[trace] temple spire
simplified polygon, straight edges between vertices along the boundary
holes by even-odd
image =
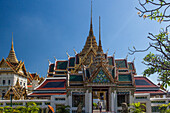
[[[91,18],[90,27],[89,36],[93,36],[93,31],[92,18],[92,0],[91,1]]]
[[[13,31],[12,34],[12,39],[11,50],[13,50],[14,52],[13,41]]]
[[[103,53],[101,42],[101,32],[100,19],[100,15],[99,18],[99,42],[98,51],[102,51]]]
[[[16,57],[15,51],[14,50],[13,37],[13,31],[12,34],[12,40],[11,49],[7,58],[8,61],[12,63],[18,63],[18,61]]]

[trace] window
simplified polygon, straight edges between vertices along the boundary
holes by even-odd
[[[22,85],[22,82],[20,82],[20,85]]]
[[[65,98],[55,98],[56,101],[65,101]]]
[[[6,91],[4,90],[2,90],[2,100],[4,98],[5,94]]]
[[[136,97],[136,99],[147,99],[147,97]]]
[[[120,105],[125,102],[125,104],[126,102],[128,106],[129,104],[129,94],[121,94],[119,95],[118,93],[117,98],[118,96],[117,100],[118,106],[122,106]]]
[[[24,85],[25,87],[25,82]]]
[[[81,103],[84,107],[85,105],[85,95],[72,95],[72,107],[78,107],[79,103]]]
[[[6,93],[2,93],[2,100],[4,98],[5,94]]]
[[[5,85],[5,80],[3,80],[3,85]]]
[[[8,80],[8,85],[10,85],[10,80]]]

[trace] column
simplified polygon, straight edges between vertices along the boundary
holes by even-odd
[[[89,111],[87,112],[92,113],[92,92],[90,92],[89,95]]]
[[[117,112],[117,93],[115,89],[114,94],[114,112]]]
[[[134,103],[134,96],[132,95],[132,91],[129,91],[129,100],[130,98],[129,103],[131,103],[129,104]]]
[[[88,112],[89,102],[88,98],[89,99],[88,89],[87,91],[86,89],[85,98],[85,112]]]
[[[70,113],[72,113],[72,91],[71,93],[68,97],[68,104],[70,107]]]
[[[111,94],[110,98],[111,102],[110,101],[111,105],[110,104],[111,107],[111,111],[114,111],[114,99],[115,101],[114,97],[114,93],[112,91]]]
[[[146,111],[147,113],[151,113],[151,105],[150,94],[148,94],[147,98],[146,107]]]

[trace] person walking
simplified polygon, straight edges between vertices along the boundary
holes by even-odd
[[[101,102],[99,106],[100,112],[101,113],[102,111],[102,107]]]

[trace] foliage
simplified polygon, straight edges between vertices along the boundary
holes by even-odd
[[[24,106],[18,106],[14,109],[21,111],[18,113],[27,113],[27,108]]]
[[[69,107],[70,109],[70,106],[69,105],[65,106],[66,105],[62,105],[60,106],[56,109],[57,113],[69,113],[70,111]]]
[[[170,40],[168,37],[169,34],[168,29],[170,26],[170,25],[166,25],[168,26],[164,29],[163,28],[161,29],[159,34],[155,35],[151,33],[149,33],[149,35],[147,38],[151,40],[152,43],[149,43],[149,47],[144,50],[137,50],[134,46],[132,51],[132,49],[129,49],[131,55],[132,55],[137,52],[144,52],[150,49],[150,48],[154,48],[157,52],[157,54],[151,53],[151,52],[147,55],[145,56],[143,60],[144,60],[143,63],[149,67],[144,71],[144,76],[149,76],[152,74],[156,73],[159,75],[158,80],[162,82],[162,88],[165,86],[166,89],[169,84],[170,87]],[[139,3],[142,8],[141,9],[137,8],[135,8],[139,11],[138,14],[139,16],[144,18],[144,19],[148,18],[152,20],[152,19],[156,20],[161,23],[162,22],[169,22],[170,20],[170,16],[168,12],[167,12],[170,7],[170,1],[166,0],[139,0]],[[153,8],[150,8],[151,7]]]
[[[28,113],[38,113],[38,112],[40,108],[35,104],[37,103],[31,102],[29,103],[27,103],[27,107],[28,105],[27,109]]]
[[[134,113],[144,113],[144,110],[146,109],[142,109],[142,106],[146,107],[145,104],[141,104],[140,102],[136,103],[133,103],[131,104],[132,108],[130,108],[131,112]]]
[[[24,106],[18,106],[14,109],[11,107],[10,106],[0,107],[0,113],[38,113],[39,109],[40,108],[36,105],[37,104],[33,102],[29,102],[29,104],[28,102],[26,107]]]
[[[4,108],[2,107],[0,107],[0,113],[3,113]]]
[[[93,106],[97,107],[97,103],[93,103]]]
[[[170,106],[170,102],[169,104],[164,104],[159,107],[159,108],[161,112],[162,113],[170,113],[170,109],[168,109],[168,106]]]
[[[139,3],[142,8],[141,9],[137,8],[135,8],[139,11],[138,14],[139,16],[145,18],[143,19],[147,18],[156,20],[161,23],[162,22],[166,22],[170,21],[170,16],[168,12],[168,10],[170,6],[170,2],[167,0],[139,0]],[[152,7],[150,10],[149,7]]]

